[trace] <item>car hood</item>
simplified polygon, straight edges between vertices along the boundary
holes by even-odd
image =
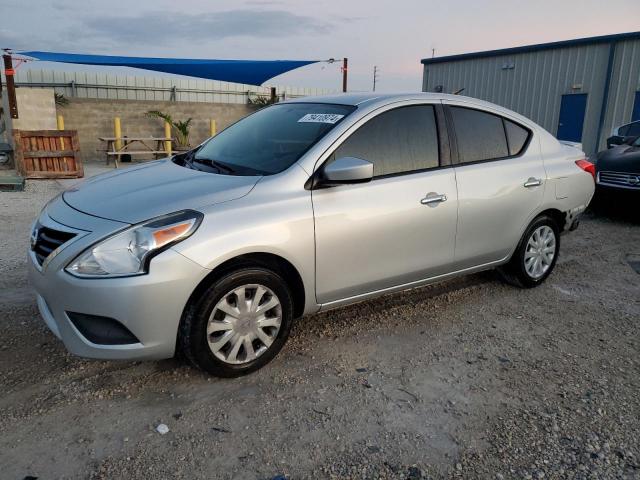
[[[75,209],[88,214],[104,218],[133,224],[161,215],[185,209],[195,209],[240,198],[248,194],[261,177],[255,176],[240,176],[222,175],[194,170],[177,165],[170,160],[160,160],[135,167],[117,170],[90,178],[64,192],[63,197],[64,201]]]
[[[597,156],[596,167],[598,171],[611,171],[633,173],[640,173],[640,148],[627,145],[622,145],[600,152]]]

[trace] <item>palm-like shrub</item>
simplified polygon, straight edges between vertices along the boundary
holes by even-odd
[[[174,121],[170,114],[158,111],[152,111],[145,112],[148,117],[159,118],[169,123],[175,134],[176,142],[179,147],[185,147],[189,146],[190,125],[192,121],[192,118],[182,121],[180,120]]]
[[[273,98],[267,95],[264,95],[252,92],[249,92],[247,98],[248,104],[256,106],[262,108],[273,104],[279,102],[278,97]]]

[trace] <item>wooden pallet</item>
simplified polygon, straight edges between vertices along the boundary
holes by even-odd
[[[23,177],[31,179],[56,178],[74,178],[83,177],[83,167],[79,155],[79,147],[77,131],[73,130],[42,130],[36,131],[14,130],[13,134],[15,151],[14,156],[16,169]]]

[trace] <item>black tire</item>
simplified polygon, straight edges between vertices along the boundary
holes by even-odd
[[[238,377],[255,371],[267,364],[277,355],[284,345],[289,335],[293,319],[293,302],[291,293],[285,281],[276,273],[268,269],[257,267],[239,269],[225,274],[206,290],[187,307],[179,329],[179,348],[189,361],[195,366],[215,376],[222,377]],[[234,289],[247,284],[256,284],[264,286],[271,290],[277,297],[280,302],[281,310],[281,324],[272,344],[259,356],[253,360],[246,363],[236,364],[227,363],[216,357],[209,346],[207,335],[207,327],[211,313],[220,300]]]
[[[543,283],[552,272],[556,264],[560,249],[560,231],[559,227],[554,219],[547,215],[541,215],[533,220],[524,233],[510,261],[505,265],[498,269],[503,279],[510,284],[520,288],[531,288],[536,287]],[[555,254],[548,268],[540,277],[534,278],[527,271],[525,267],[525,255],[527,251],[527,245],[530,238],[536,230],[544,226],[546,226],[552,229],[555,236]]]

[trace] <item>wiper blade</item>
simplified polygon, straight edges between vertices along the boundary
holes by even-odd
[[[215,168],[221,172],[225,172],[231,174],[236,173],[235,169],[225,164],[212,159],[206,158],[196,158],[195,155],[193,161],[207,165]]]
[[[185,153],[181,160],[185,164],[191,169],[201,171],[200,169],[195,166],[193,162],[195,155],[197,152],[197,150],[192,150],[190,151]]]

